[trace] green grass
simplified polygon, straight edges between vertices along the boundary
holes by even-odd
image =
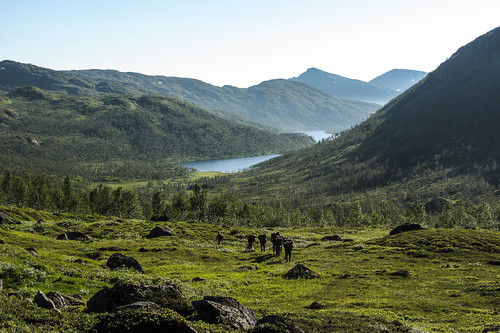
[[[270,314],[281,314],[290,318],[306,332],[479,332],[497,325],[500,302],[499,267],[487,262],[500,259],[500,233],[480,230],[439,229],[410,232],[388,237],[389,228],[322,228],[262,229],[220,226],[193,222],[159,222],[108,219],[97,216],[53,216],[43,212],[18,210],[14,212],[21,225],[0,225],[0,238],[6,242],[0,246],[0,278],[3,282],[3,290],[0,294],[0,331],[80,331],[91,328],[98,319],[96,315],[85,313],[83,304],[63,311],[61,315],[37,308],[22,299],[32,299],[37,290],[48,292],[52,290],[86,301],[97,291],[118,281],[151,284],[176,283],[189,301],[199,299],[206,295],[232,296],[256,312],[258,317]],[[265,232],[269,235],[275,230],[294,239],[296,245],[291,264],[272,256],[271,252],[245,251],[247,233]],[[104,267],[106,260],[114,251],[135,257],[145,269],[145,275],[129,270],[112,271]],[[282,276],[298,262],[320,274],[320,278],[312,280],[286,280]],[[89,242],[59,241],[55,237],[69,228],[89,234],[95,239]],[[150,239],[143,238],[157,224],[166,225],[175,231],[175,236]],[[190,324],[201,332],[229,332],[227,327],[195,321]],[[353,242],[321,242],[322,236],[336,234]],[[215,245],[215,234],[220,230],[227,236],[221,246]],[[26,247],[34,247],[38,254],[37,259],[25,251]],[[406,269],[410,275],[406,278],[392,273]],[[322,304],[323,309],[309,309],[314,300]],[[203,282],[192,282],[195,277],[204,278]],[[12,292],[19,293],[20,297],[7,295]],[[139,252],[142,247],[151,252]],[[44,221],[36,222],[41,215]]]

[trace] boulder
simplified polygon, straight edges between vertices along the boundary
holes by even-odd
[[[48,309],[56,309],[56,307],[52,300],[46,296],[43,292],[39,291],[38,291],[33,300],[34,303],[40,307]]]
[[[46,294],[46,295],[53,303],[56,309],[61,309],[66,307],[69,306],[69,305],[64,296],[58,292],[56,291],[52,291]]]
[[[411,277],[410,276],[410,274],[408,270],[404,269],[403,270],[399,270],[395,272],[389,274],[389,275],[394,276],[399,276],[405,278]]]
[[[426,229],[424,228],[419,224],[402,224],[404,225],[400,225],[390,231],[389,235],[394,235],[399,233],[411,231],[416,230],[422,230]]]
[[[268,332],[293,333],[304,333],[304,331],[299,328],[288,318],[278,315],[268,315],[257,321],[256,328],[251,332],[257,332],[261,333]]]
[[[327,235],[329,236],[325,236],[320,240],[325,241],[342,241],[341,237],[338,235]]]
[[[153,238],[165,236],[172,236],[174,233],[175,232],[171,229],[167,227],[163,226],[158,226],[154,228],[153,228],[146,237],[147,238]]]
[[[29,254],[36,258],[38,257],[38,255],[36,249],[32,247],[28,247],[30,248],[26,248],[26,250],[28,253]]]
[[[311,270],[302,264],[297,264],[297,265],[288,271],[284,276],[285,278],[290,279],[295,279],[299,278],[308,279],[319,278],[319,274]]]
[[[112,312],[116,312],[125,310],[134,309],[138,309],[142,308],[147,307],[159,308],[158,304],[148,301],[139,301],[137,302],[136,302],[120,306],[119,306],[112,310]]]
[[[71,232],[71,231],[57,236],[57,239],[60,240],[68,240],[83,241],[87,241],[92,240],[92,237],[89,236],[83,233],[77,231]]]
[[[3,224],[21,224],[21,222],[11,217],[3,212],[0,212],[0,225]]]
[[[163,308],[167,308],[177,312],[182,315],[188,315],[192,313],[193,309],[186,301],[178,287],[174,285],[150,285],[152,286],[116,283],[112,288],[106,287],[95,294],[87,303],[87,311],[100,313],[105,312],[112,312],[118,307],[139,302],[152,302]]]
[[[257,320],[254,312],[244,306],[235,299],[230,297],[206,296],[201,300],[193,301],[192,304],[198,315],[198,319],[208,323],[219,324],[225,324],[230,326],[235,329],[248,329],[255,325]]]
[[[109,257],[105,265],[111,269],[128,268],[130,268],[136,270],[142,273],[144,273],[144,271],[142,267],[138,261],[132,257],[123,255],[120,253],[115,253]]]

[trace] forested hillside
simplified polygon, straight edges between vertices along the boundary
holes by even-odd
[[[254,86],[244,89],[231,86],[216,87],[198,80],[183,78],[159,76],[151,76],[135,73],[123,73],[115,71],[89,70],[87,71],[73,71],[67,72],[83,79],[96,79],[114,83],[138,86],[153,90],[157,93],[173,96],[194,102],[209,109],[230,111],[254,121],[276,127],[286,131],[313,130],[338,130],[347,128],[365,119],[379,107],[374,104],[356,101],[340,101],[329,94],[306,85],[281,79],[266,81]]]
[[[387,105],[360,125],[343,133],[340,137],[300,151],[263,163],[260,169],[243,175],[240,179],[244,183],[251,179],[260,186],[246,188],[253,195],[277,195],[292,198],[316,197],[320,195],[336,196],[371,191],[373,195],[398,194],[403,199],[449,195],[473,196],[493,192],[499,185],[500,170],[497,165],[500,160],[500,138],[498,127],[500,120],[500,75],[500,28],[497,28],[458,50],[453,56],[423,80]],[[281,184],[287,184],[286,188],[278,185],[277,178]]]
[[[322,130],[339,130],[348,128],[361,121],[378,109],[379,105],[355,101],[341,101],[328,94],[305,85],[285,80],[272,80],[244,89],[231,86],[217,87],[195,79],[159,76],[152,76],[136,73],[124,73],[112,70],[56,71],[27,64],[23,64],[12,61],[1,61],[0,66],[0,90],[11,91],[22,86],[34,86],[46,90],[86,96],[100,96],[108,94],[147,95],[168,96],[188,101],[206,109],[225,111],[218,114],[243,123],[249,121],[281,129],[283,131]]]
[[[53,93],[30,87],[17,89],[10,94],[0,95],[0,152],[1,168],[20,168],[43,170],[48,173],[62,174],[69,173],[82,176],[94,176],[102,173],[125,177],[147,177],[152,178],[168,176],[168,170],[175,168],[168,163],[192,160],[248,156],[280,153],[315,143],[312,139],[300,134],[277,134],[224,120],[191,104],[170,98],[155,96],[133,96],[115,95],[96,98]]]

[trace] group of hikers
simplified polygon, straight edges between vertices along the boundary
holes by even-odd
[[[271,239],[273,251],[276,257],[280,256],[284,248],[285,254],[285,261],[289,262],[291,261],[292,251],[294,244],[293,240],[285,237],[281,236],[279,232],[271,233]],[[257,236],[255,234],[251,234],[246,236],[247,240],[247,250],[249,251],[253,250],[253,245],[258,238],[260,246],[262,252],[266,251],[267,238],[266,234],[261,234]],[[224,239],[224,235],[219,231],[216,237],[216,241],[219,246]]]

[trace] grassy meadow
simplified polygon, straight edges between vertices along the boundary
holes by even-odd
[[[100,315],[85,312],[85,303],[98,291],[117,282],[149,284],[175,283],[188,300],[197,300],[206,295],[231,296],[254,311],[259,318],[269,314],[280,314],[289,318],[305,332],[484,332],[500,330],[500,233],[486,230],[434,229],[408,232],[389,236],[390,228],[379,227],[258,229],[191,222],[156,222],[88,216],[55,215],[39,211],[0,207],[1,211],[22,223],[0,225],[0,238],[6,244],[0,244],[0,279],[4,283],[0,295],[0,332],[73,332],[90,331]],[[260,251],[257,241],[252,252],[246,249],[246,234],[264,232],[269,236],[276,231],[296,241],[291,263],[287,263],[282,257],[273,257],[270,240],[265,253]],[[53,290],[74,297],[74,305],[59,312],[38,308],[26,299],[32,300],[38,289],[47,293]],[[133,257],[144,267],[145,274],[125,269],[111,270],[105,266],[106,261],[115,251]],[[320,275],[317,279],[286,280],[283,275],[298,263],[303,264]],[[229,326],[205,323],[188,317],[197,332],[234,332]],[[57,240],[56,236],[69,230],[78,230],[91,236],[94,240],[86,242]],[[174,236],[149,239],[143,237],[158,224],[174,229]],[[322,241],[322,237],[335,234],[348,241]],[[221,246],[216,244],[215,236],[219,230],[226,236]],[[25,249],[32,247],[36,250],[38,257],[33,256]],[[193,282],[196,276],[204,281]]]

